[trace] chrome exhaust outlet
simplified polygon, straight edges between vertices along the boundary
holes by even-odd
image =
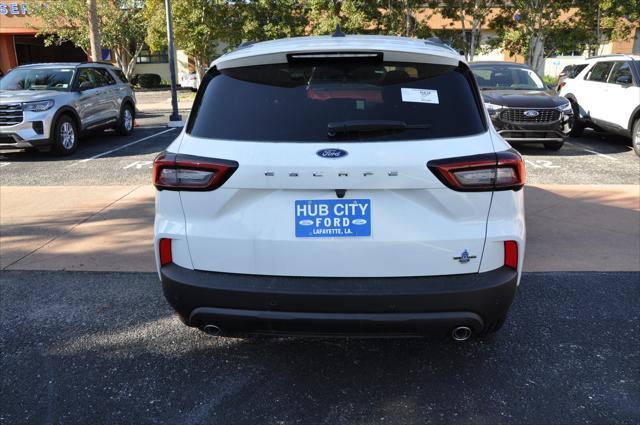
[[[460,326],[455,328],[452,332],[452,338],[456,341],[464,341],[468,340],[471,336],[472,335],[472,331],[469,327],[465,326]]]
[[[218,336],[222,334],[222,330],[217,326],[216,325],[208,324],[203,327],[202,330],[209,335],[214,336]]]

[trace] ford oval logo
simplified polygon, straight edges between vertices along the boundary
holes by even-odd
[[[528,110],[524,112],[524,115],[531,118],[539,116],[539,112],[536,110]]]
[[[328,158],[332,159],[344,157],[348,155],[348,152],[344,150],[340,149],[323,149],[316,152],[317,155],[323,158]]]

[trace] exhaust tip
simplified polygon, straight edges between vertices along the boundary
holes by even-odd
[[[216,325],[208,324],[203,327],[202,330],[209,335],[214,336],[218,336],[222,334],[222,330],[217,326]]]
[[[469,327],[465,326],[460,326],[455,328],[452,332],[452,338],[456,341],[464,341],[468,340],[471,336],[472,335],[472,331]]]

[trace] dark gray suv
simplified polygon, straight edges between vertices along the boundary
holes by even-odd
[[[79,137],[89,131],[113,127],[120,135],[128,135],[133,131],[135,115],[135,97],[132,87],[120,69],[109,64],[95,63],[48,63],[18,66],[0,80],[0,149],[14,148],[19,149],[37,149],[50,146],[52,151],[60,155],[70,155],[77,149]]]

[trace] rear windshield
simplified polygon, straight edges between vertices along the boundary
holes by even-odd
[[[219,72],[213,70],[205,77],[186,131],[196,137],[254,141],[312,142],[336,140],[358,141],[412,140],[466,136],[485,132],[485,126],[470,72],[456,66],[414,63],[376,62],[349,62],[340,60],[331,62],[275,64],[225,69]],[[330,129],[343,129],[337,132]]]

